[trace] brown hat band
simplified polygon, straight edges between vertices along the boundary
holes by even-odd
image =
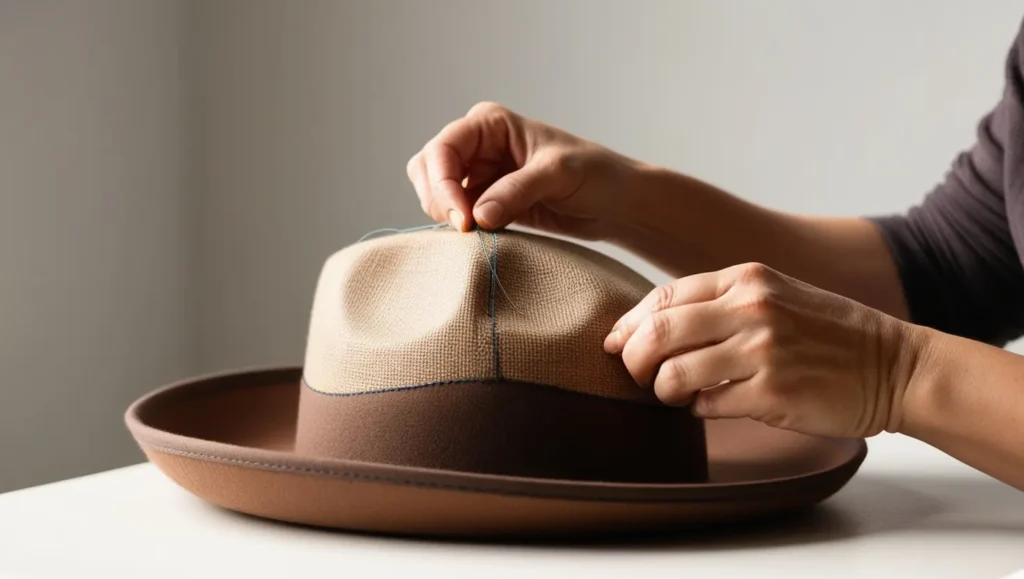
[[[704,425],[686,409],[620,401],[527,382],[495,381],[458,381],[357,395],[331,395],[315,391],[305,382],[300,397],[296,451],[301,454],[386,464],[512,476],[611,482],[679,483],[703,482],[708,478]]]

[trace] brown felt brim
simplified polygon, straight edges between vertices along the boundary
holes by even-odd
[[[867,454],[865,441],[811,437],[745,420],[707,421],[708,482],[682,484],[619,482],[586,482],[494,475],[303,456],[294,451],[302,368],[289,367],[235,372],[193,379],[161,389],[136,401],[126,413],[127,426],[148,458],[176,483],[202,499],[226,509],[285,522],[371,532],[422,535],[467,536],[544,536],[647,532],[742,520],[790,511],[818,504],[842,488],[857,471]]]

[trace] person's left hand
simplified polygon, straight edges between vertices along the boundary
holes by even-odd
[[[606,351],[620,353],[631,375],[643,387],[651,387],[663,403],[680,406],[691,404],[694,414],[706,418],[751,418],[775,427],[821,436],[866,437],[898,430],[903,411],[902,401],[916,358],[914,327],[859,303],[797,281],[760,264],[745,264],[716,272],[692,275],[658,287],[617,322],[605,342]]]

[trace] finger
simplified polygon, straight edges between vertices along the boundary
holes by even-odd
[[[471,205],[462,183],[466,175],[466,166],[454,147],[447,142],[438,138],[425,148],[425,160],[428,186],[431,192],[431,201],[432,211],[438,213],[456,229],[460,231],[467,231],[471,225],[467,218],[470,213]]]
[[[432,196],[427,181],[426,168],[423,156],[420,152],[411,157],[407,165],[407,175],[413,185],[420,202],[422,210],[429,216],[438,221],[444,221],[444,217],[435,214],[432,210]]]
[[[551,169],[548,164],[541,162],[531,162],[519,170],[508,173],[497,180],[485,191],[477,201],[472,214],[480,226],[486,229],[499,229],[508,225],[524,214],[535,204],[545,198],[557,194],[564,177]]]
[[[501,162],[496,160],[474,159],[467,170],[467,180],[465,184],[467,188],[478,188],[484,185],[488,185],[496,181],[502,168]]]
[[[655,380],[659,366],[666,360],[681,353],[720,342],[736,334],[740,320],[735,316],[729,316],[718,302],[698,302],[652,313],[623,346],[622,357],[624,364],[637,383],[643,386],[650,386]]]
[[[654,289],[614,324],[604,343],[604,349],[610,353],[620,353],[633,334],[651,314],[683,305],[714,300],[721,295],[721,277],[716,271],[684,277]]]
[[[707,419],[754,418],[760,415],[760,407],[762,403],[755,392],[754,381],[749,379],[733,381],[697,392],[692,405],[692,411],[696,416]]]
[[[692,403],[695,395],[700,397],[703,391],[720,387],[723,382],[733,382],[746,380],[757,373],[757,366],[750,356],[744,355],[740,346],[742,341],[737,335],[722,342],[676,355],[664,361],[659,367],[654,383],[654,392],[661,401],[669,405],[682,406]]]
[[[462,118],[447,124],[428,145],[425,150],[429,186],[439,211],[449,217],[454,228],[465,231],[471,227],[472,202],[462,182],[467,176],[467,170],[477,161],[497,161],[509,153],[510,120],[514,115],[502,107],[492,103],[482,103],[475,106]]]
[[[497,179],[501,177],[502,166],[499,162],[493,161],[477,161],[475,160],[468,170],[466,179],[463,185],[472,203],[475,203],[486,189],[493,185]]]

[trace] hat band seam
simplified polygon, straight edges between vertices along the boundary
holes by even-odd
[[[348,392],[333,392],[320,390],[308,382],[307,377],[303,376],[300,379],[302,386],[315,394],[332,397],[349,397],[391,393],[440,386],[469,383],[492,384],[507,382],[540,387],[551,388],[575,395],[601,398],[623,404],[660,405],[656,403],[649,403],[626,398],[609,397],[573,390],[552,384],[518,379],[510,380],[503,378],[486,377],[442,380],[416,384],[382,388],[371,390]]]
[[[310,384],[304,375],[301,380],[303,385],[311,391],[321,395],[335,397],[347,397],[397,392],[453,384],[478,382],[483,383],[492,383],[498,381],[493,377],[470,378],[460,379],[452,379],[435,381],[417,384],[381,388],[370,390],[351,392],[332,392],[320,390]]]

